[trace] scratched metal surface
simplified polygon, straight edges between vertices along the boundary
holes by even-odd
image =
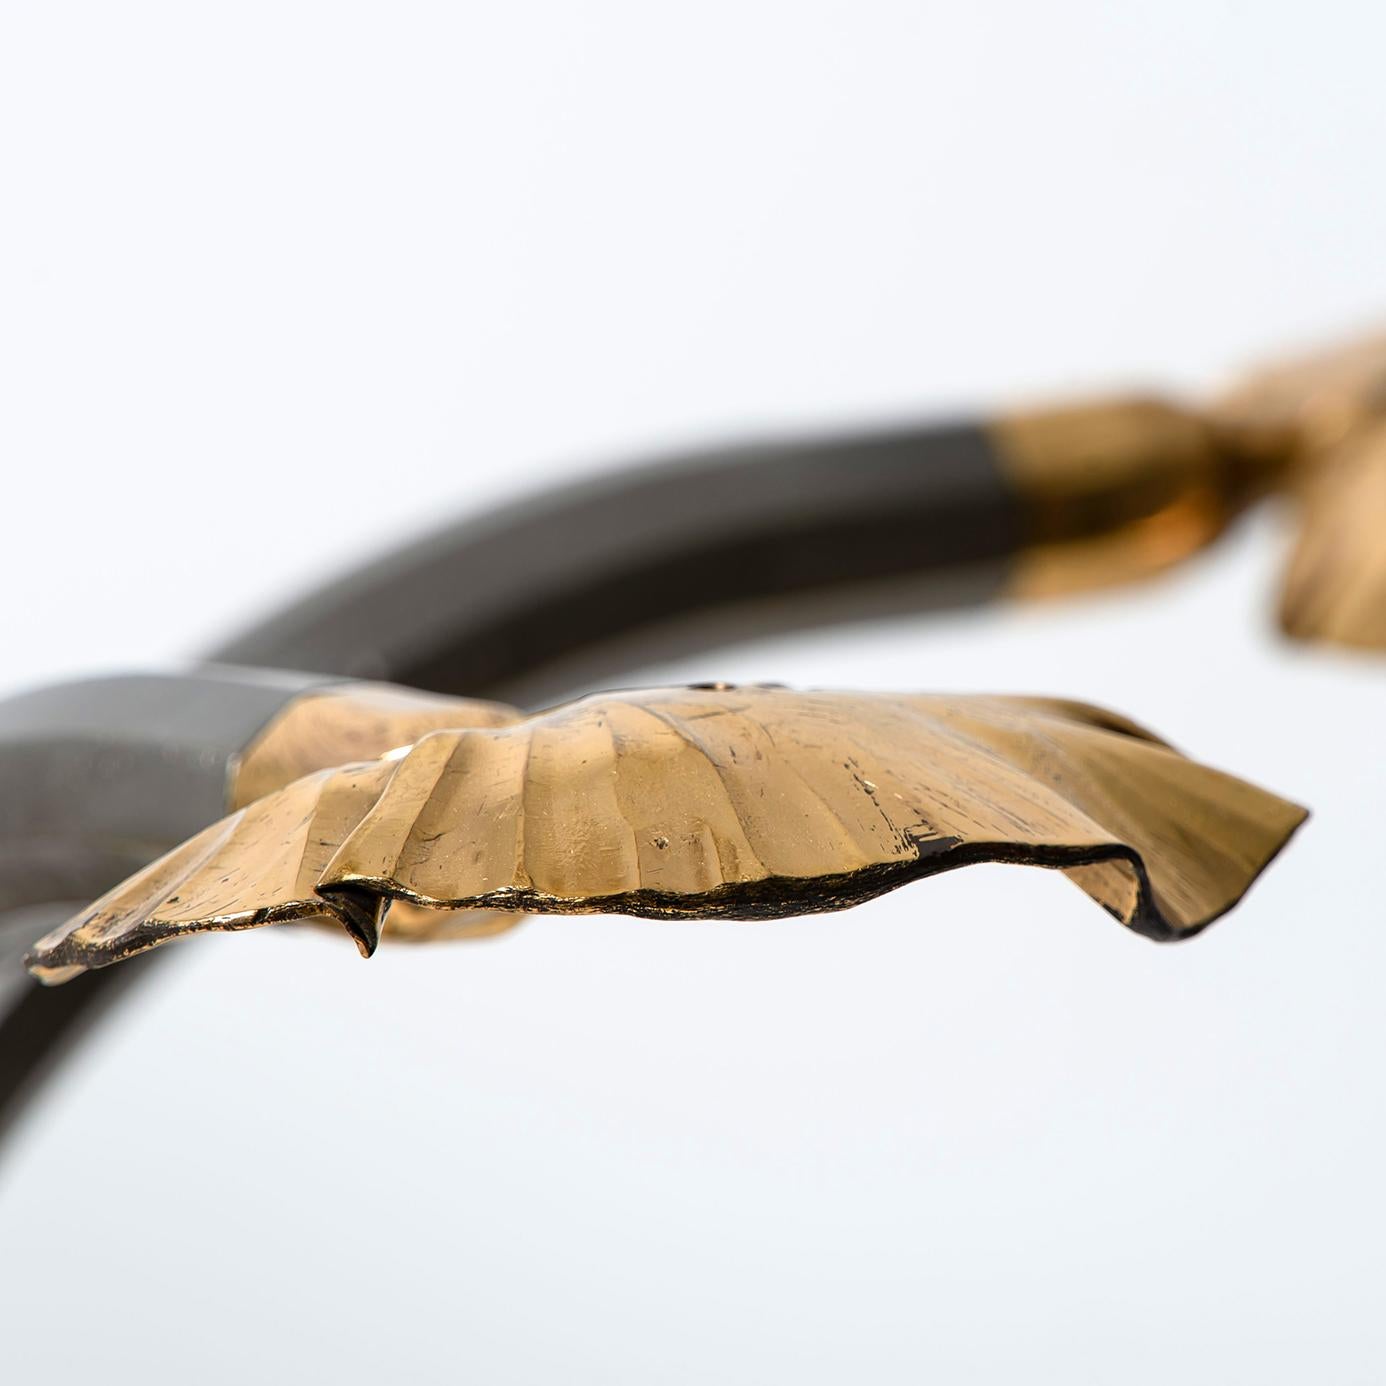
[[[1381,674],[1370,661],[1284,648],[1267,631],[1288,536],[1269,515],[1200,565],[1146,592],[1048,610],[917,620],[629,670],[641,682],[778,679],[802,685],[1062,693],[1130,711],[1187,749],[1313,806],[1316,816],[1233,916],[1184,947],[1158,950],[1114,927],[1055,875],[981,866],[842,914],[762,927],[540,918],[493,944],[385,952],[368,965],[339,940],[272,930],[165,949],[173,961],[23,1128],[0,1175],[0,1310],[6,1378],[47,1385],[332,1378],[335,1382],[872,1382],[1377,1383],[1381,1373],[1386,931],[1380,928]],[[1112,381],[1196,386],[1274,346],[1330,336],[1386,303],[1380,7],[1046,4],[747,4],[436,7],[173,7],[9,6],[1,49],[5,187],[3,643],[4,687],[186,657],[401,535],[669,441],[976,405]]]
[[[889,695],[721,684],[594,695],[520,721],[491,704],[479,711],[496,724],[431,730],[399,755],[304,775],[209,827],[39,940],[28,961],[36,976],[54,985],[188,935],[334,918],[370,957],[397,901],[420,912],[482,909],[694,919],[773,919],[848,908],[938,872],[990,861],[1058,868],[1133,931],[1164,942],[1188,938],[1232,908],[1305,818],[1303,808],[1189,759],[1124,718],[1084,704],[1042,699]],[[448,716],[442,700],[420,700],[433,721]],[[463,723],[478,706],[458,701],[453,717]],[[398,734],[392,723],[377,733],[377,747]]]

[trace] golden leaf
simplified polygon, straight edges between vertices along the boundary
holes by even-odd
[[[392,900],[424,908],[627,914],[662,918],[770,918],[849,907],[928,874],[975,862],[999,861],[1059,868],[1129,927],[1159,941],[1187,937],[1232,907],[1306,815],[1291,803],[1187,758],[1125,719],[1082,704],[1038,698],[809,692],[719,685],[595,695],[513,723],[429,731],[399,758],[319,772],[262,798],[147,868],[36,945],[28,964],[44,980],[57,981],[185,934],[329,914],[370,953]]]

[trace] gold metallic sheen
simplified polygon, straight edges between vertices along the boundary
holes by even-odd
[[[28,963],[43,980],[58,981],[198,930],[243,928],[324,913],[334,916],[369,954],[392,899],[432,908],[484,907],[562,913],[622,913],[658,918],[770,918],[849,907],[925,875],[978,861],[1058,867],[1124,924],[1161,941],[1187,937],[1233,906],[1306,815],[1291,803],[1185,758],[1126,719],[1081,704],[1034,698],[890,695],[715,686],[591,696],[507,726],[456,729],[425,734],[403,758],[319,772],[259,800],[176,850],[39,942]]]
[[[353,761],[372,760],[414,742],[429,731],[449,728],[500,726],[520,720],[520,712],[499,703],[437,695],[388,684],[352,682],[309,691],[292,700],[251,742],[232,767],[227,806],[236,810],[312,772]]]
[[[1385,332],[1263,370],[1218,399],[1209,413],[1217,426],[1238,429],[1243,436],[1259,436],[1267,447],[1278,447],[1291,458],[1282,483],[1298,503],[1298,536],[1282,592],[1280,611],[1282,628],[1293,637],[1386,652],[1386,336]]]
[[[1219,396],[1208,409],[1209,417],[1216,428],[1235,431],[1247,440],[1256,439],[1263,450],[1277,450],[1303,458],[1335,447],[1356,430],[1386,416],[1386,333],[1360,338],[1258,370]]]
[[[1360,426],[1302,477],[1300,486],[1301,526],[1281,596],[1281,621],[1286,633],[1298,638],[1374,650],[1386,650],[1386,422],[1378,421],[1372,426]]]
[[[375,761],[309,775],[212,825],[107,894],[76,921],[45,936],[34,949],[40,962],[33,970],[45,983],[64,981],[99,958],[112,963],[192,932],[237,930],[330,915],[347,930],[364,954],[374,950],[384,909],[379,902],[326,909],[314,889],[343,835],[351,831],[380,795],[394,768],[389,761]]]
[[[1022,598],[1054,596],[1148,577],[1182,561],[1215,539],[1244,501],[1241,477],[1206,421],[1197,414],[1157,400],[1135,398],[1006,416],[991,425],[991,436],[1002,466],[1023,499],[1027,532],[1010,584],[1011,594]]]
[[[231,767],[227,808],[236,811],[312,772],[374,759],[410,745],[428,732],[444,728],[500,726],[520,720],[521,713],[500,703],[426,693],[390,684],[352,682],[309,691],[294,699],[260,732]],[[485,937],[510,929],[524,917],[514,912],[422,910],[403,904],[389,912],[387,931],[391,940],[424,941]]]

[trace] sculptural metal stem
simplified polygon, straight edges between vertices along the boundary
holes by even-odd
[[[451,693],[548,698],[675,651],[705,648],[766,630],[1110,582],[1167,567],[1207,543],[1252,497],[1273,486],[1326,418],[1323,383],[1295,377],[1209,414],[1137,399],[1022,415],[981,424],[904,428],[849,437],[721,450],[574,484],[417,541],[300,602],[215,652],[216,661],[301,672],[284,679],[215,668],[123,686],[80,684],[0,704],[0,843],[0,911],[92,895],[220,813],[234,767],[257,731],[306,686],[337,677],[383,678]],[[52,993],[14,982],[0,1000],[0,1124],[15,1111],[22,1090],[128,967]],[[0,928],[0,961],[15,959],[34,931],[28,920]],[[1382,373],[1374,364],[1364,386],[1353,376],[1350,402],[1378,393]]]

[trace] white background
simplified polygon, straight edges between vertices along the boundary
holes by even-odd
[[[915,620],[715,654],[650,676],[763,677],[810,684],[1060,692],[1114,704],[1204,757],[1313,805],[1313,822],[1235,914],[1191,945],[1162,950],[1124,933],[1061,878],[997,866],[954,873],[842,916],[762,926],[539,920],[494,943],[357,958],[346,941],[271,932],[191,943],[69,1069],[0,1161],[0,1363],[14,1382],[1350,1382],[1386,1375],[1383,846],[1386,665],[1281,647],[1266,620],[1287,524],[1267,514],[1179,576],[1135,592],[1060,606]],[[646,449],[775,426],[927,412],[1101,384],[1200,385],[1266,350],[1368,323],[1386,308],[1382,11],[1371,4],[815,4],[24,5],[0,9],[0,679],[4,687],[189,657],[282,600],[430,523]]]

